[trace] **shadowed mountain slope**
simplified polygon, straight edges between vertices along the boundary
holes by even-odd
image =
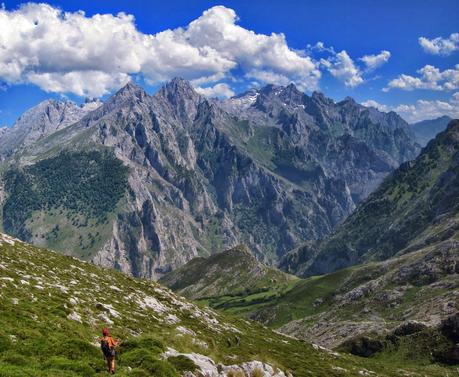
[[[449,239],[455,239],[458,230],[459,188],[459,121],[455,120],[450,122],[449,126],[425,147],[417,159],[404,164],[387,178],[379,188],[366,200],[355,211],[330,237],[318,242],[310,242],[288,254],[281,263],[282,268],[299,275],[306,276],[330,272],[348,266],[371,260],[382,260]]]

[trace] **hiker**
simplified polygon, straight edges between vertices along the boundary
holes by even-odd
[[[116,365],[115,360],[115,348],[118,344],[118,341],[114,339],[110,336],[108,328],[104,328],[102,331],[103,336],[100,341],[102,351],[106,360],[109,374],[115,374]]]

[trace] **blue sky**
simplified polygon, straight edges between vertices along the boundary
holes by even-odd
[[[0,124],[11,125],[24,110],[47,98],[67,98],[81,103],[85,96],[107,97],[132,77],[152,93],[165,81],[177,75],[190,79],[198,90],[207,95],[229,96],[251,87],[272,83],[284,84],[291,81],[308,93],[317,89],[336,100],[351,96],[360,102],[386,110],[395,110],[410,122],[446,114],[459,117],[459,44],[459,1],[380,1],[372,0],[336,1],[170,1],[54,1],[21,7],[22,2],[6,1],[0,13]],[[119,11],[131,16],[118,16]]]

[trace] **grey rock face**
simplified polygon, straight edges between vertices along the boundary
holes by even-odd
[[[252,90],[244,94],[225,101],[223,105],[227,110],[261,126],[271,125],[279,128],[286,133],[301,157],[313,161],[321,167],[326,175],[344,181],[349,189],[355,204],[365,198],[375,189],[385,176],[403,162],[415,158],[420,150],[414,140],[414,134],[408,124],[394,112],[383,113],[373,108],[368,108],[358,104],[350,97],[337,103],[316,91],[310,97],[300,91],[292,84],[286,87],[269,85],[259,90]]]
[[[25,112],[15,123],[11,129],[3,129],[0,132],[0,158],[2,160],[11,156],[15,153],[45,137],[50,135],[80,120],[84,115],[100,106],[102,102],[95,100],[89,100],[81,106],[69,101],[64,102],[52,100],[46,100]]]
[[[416,149],[404,122],[394,114],[383,114],[363,107],[350,100],[337,104],[318,93],[309,98],[291,85],[287,87],[268,86],[225,102],[209,100],[196,93],[189,83],[181,79],[174,79],[153,96],[149,95],[140,87],[130,83],[99,107],[83,116],[81,110],[76,110],[71,121],[69,115],[59,123],[47,121],[43,132],[32,131],[34,142],[28,142],[21,161],[30,161],[27,156],[46,156],[53,150],[108,147],[130,168],[129,189],[113,220],[111,232],[104,245],[92,258],[95,263],[118,268],[133,275],[155,278],[199,255],[206,255],[243,243],[247,244],[261,260],[271,263],[304,240],[321,238],[330,233],[355,207],[356,202],[366,195],[380,179],[401,161],[415,155]],[[57,128],[62,131],[49,137],[45,136]],[[80,121],[68,126],[78,116]]]

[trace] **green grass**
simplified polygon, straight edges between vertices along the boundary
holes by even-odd
[[[269,289],[263,292],[250,293],[243,295],[239,295],[216,297],[203,301],[212,307],[226,311],[235,314],[247,316],[255,316],[263,322],[274,328],[279,327],[293,320],[300,319],[312,315],[323,312],[329,308],[333,297],[339,288],[342,281],[352,273],[353,269],[351,268],[327,275],[318,277],[294,280],[284,285],[274,285]],[[317,299],[322,299],[322,304],[315,306],[314,304]]]
[[[241,300],[248,296],[262,296],[284,290],[293,281],[297,280],[297,278],[260,263],[249,251],[245,246],[241,245],[223,252],[214,254],[207,258],[195,258],[185,265],[173,271],[159,281],[188,298],[213,301],[214,297],[221,303],[232,298]],[[229,296],[224,300],[222,296]]]
[[[314,349],[311,345],[273,332],[257,323],[214,312],[187,302],[156,283],[132,278],[115,271],[100,268],[78,260],[17,242],[13,246],[1,240],[0,252],[0,376],[105,376],[103,356],[97,345],[100,330],[108,318],[113,336],[123,341],[119,351],[119,376],[176,376],[193,365],[184,358],[162,359],[160,355],[168,346],[183,354],[194,352],[210,356],[215,362],[230,365],[252,360],[260,360],[286,371],[291,371],[295,377],[310,376],[357,376],[362,369],[374,371],[378,376],[397,376],[399,372],[386,363],[343,355],[337,357],[323,351]],[[415,376],[424,376],[423,367],[408,366],[403,369]],[[162,305],[163,311],[140,305],[145,298]],[[228,346],[228,340],[236,336],[240,337],[240,346]],[[442,376],[445,369],[436,367],[430,376]],[[196,335],[182,334],[177,326],[191,330]],[[77,312],[81,321],[70,319]],[[205,318],[213,318],[212,323]]]

